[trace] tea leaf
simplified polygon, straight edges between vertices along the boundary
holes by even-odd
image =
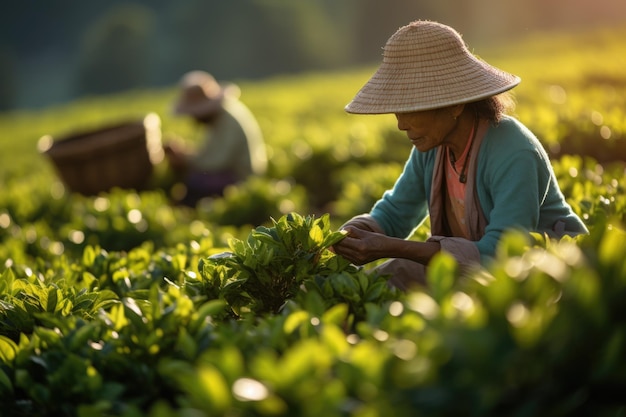
[[[338,304],[334,306],[327,310],[324,314],[321,319],[322,322],[332,324],[339,326],[343,325],[347,318],[349,309],[348,310],[348,305],[344,304]]]
[[[13,389],[13,385],[8,375],[0,368],[0,396],[3,396],[4,393],[7,392],[11,395],[12,395],[14,391]]]
[[[309,320],[309,316],[308,312],[304,311],[298,311],[290,314],[286,319],[284,325],[284,330],[286,334],[290,334],[294,332],[298,327]]]
[[[440,252],[430,262],[426,271],[428,285],[433,297],[437,302],[441,302],[446,295],[450,292],[454,285],[456,280],[457,263],[450,253]]]
[[[347,231],[343,230],[338,231],[334,232],[326,236],[322,244],[321,243],[321,247],[326,248],[330,247],[344,239],[347,235]]]
[[[18,351],[18,347],[16,343],[12,340],[6,336],[0,335],[0,358],[4,363],[8,363],[14,359]]]
[[[315,225],[309,231],[309,236],[308,234],[309,240],[308,239],[309,247],[319,247],[323,244],[324,240],[324,234],[322,230],[319,226]]]
[[[13,285],[15,278],[15,274],[11,268],[6,268],[0,277],[0,295],[5,294],[11,294],[13,291]]]

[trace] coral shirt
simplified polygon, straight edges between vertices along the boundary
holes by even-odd
[[[446,210],[448,223],[453,235],[464,237],[469,239],[469,231],[466,224],[465,217],[465,201],[466,183],[460,181],[460,177],[471,146],[471,139],[469,139],[463,152],[457,160],[453,162],[449,151],[445,152],[446,186],[448,192],[446,197]],[[467,166],[463,174],[467,177]],[[473,138],[473,129],[469,137]]]

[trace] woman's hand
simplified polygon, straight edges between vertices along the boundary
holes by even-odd
[[[433,256],[440,251],[441,247],[439,242],[421,242],[401,239],[351,226],[345,226],[344,228],[348,233],[346,237],[332,247],[335,253],[344,257],[356,265],[363,265],[376,260],[384,258],[399,258],[408,259],[422,264],[426,266]]]
[[[181,146],[175,142],[164,144],[163,148],[169,164],[173,171],[177,173],[182,173],[187,169],[188,165],[188,157]]]
[[[344,257],[357,265],[362,265],[384,257],[385,257],[385,249],[386,243],[390,238],[385,235],[368,231],[351,226],[343,228],[348,232],[346,237],[332,247],[334,252]]]

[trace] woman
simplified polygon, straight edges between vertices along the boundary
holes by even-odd
[[[192,71],[182,76],[180,94],[174,108],[174,114],[190,117],[207,131],[205,138],[196,151],[187,150],[185,146],[175,142],[166,144],[165,151],[171,168],[182,180],[186,188],[186,195],[181,202],[192,207],[203,197],[221,195],[226,186],[244,180],[251,175],[263,175],[267,167],[267,159],[265,145],[261,130],[255,118],[248,108],[239,100],[240,90],[236,84],[219,84],[212,75],[203,71]]]
[[[395,113],[398,128],[406,133],[413,147],[402,173],[391,190],[387,191],[369,213],[355,217],[342,227],[349,232],[346,238],[334,246],[335,252],[360,265],[384,258],[391,258],[377,268],[380,273],[391,275],[390,283],[404,291],[413,285],[425,285],[425,267],[435,254],[443,250],[453,255],[462,268],[487,262],[494,254],[497,243],[505,230],[514,229],[544,233],[557,237],[587,233],[586,227],[567,203],[558,185],[547,155],[537,138],[517,120],[505,114],[507,101],[502,94],[516,86],[521,79],[496,68],[473,56],[455,30],[442,24],[428,21],[416,21],[399,29],[385,44],[382,65],[346,107],[346,112],[360,114]],[[430,214],[432,237],[425,242],[406,240]]]

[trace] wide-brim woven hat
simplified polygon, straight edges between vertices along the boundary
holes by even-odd
[[[203,71],[192,71],[187,73],[181,78],[180,85],[181,91],[178,99],[173,108],[173,114],[188,115],[196,117],[206,116],[215,113],[221,107],[222,101],[226,98],[238,98],[240,93],[239,87],[231,83],[218,83],[212,75]]]
[[[490,65],[472,54],[468,49],[459,33],[450,27],[436,22],[428,21],[415,21],[397,30],[387,41],[383,51],[383,61],[379,68],[345,108],[348,113],[368,114],[400,113],[427,110],[476,101],[502,93],[516,86],[520,82],[520,78]]]

